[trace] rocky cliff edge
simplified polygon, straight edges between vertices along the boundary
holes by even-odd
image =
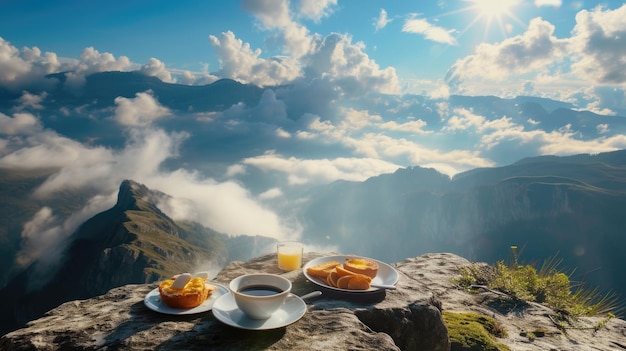
[[[24,328],[4,335],[0,340],[0,350],[201,350],[430,350],[460,350],[459,331],[448,327],[441,315],[473,312],[488,319],[493,317],[501,326],[499,337],[490,337],[494,341],[479,347],[483,350],[626,350],[626,322],[616,317],[603,324],[603,317],[578,318],[555,324],[556,312],[541,305],[513,301],[508,296],[486,291],[472,294],[457,287],[450,279],[459,275],[458,269],[471,263],[465,259],[452,254],[441,253],[422,255],[393,265],[400,275],[396,290],[389,290],[367,296],[341,295],[324,289],[322,296],[308,301],[308,310],[302,318],[293,324],[278,329],[258,331],[238,329],[222,324],[209,312],[194,315],[174,316],[154,312],[144,305],[143,299],[157,284],[129,285],[113,289],[106,294],[92,299],[68,302],[50,311],[43,317],[30,323]],[[227,285],[229,281],[239,275],[256,272],[264,272],[281,274],[293,281],[293,293],[301,295],[321,288],[306,280],[301,270],[284,273],[277,270],[275,255],[267,255],[245,262],[232,262],[215,277],[214,281]],[[325,255],[315,253],[306,253],[305,261]]]

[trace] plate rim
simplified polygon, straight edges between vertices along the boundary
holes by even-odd
[[[267,330],[276,329],[280,328],[285,327],[294,323],[301,319],[307,312],[307,307],[305,302],[298,296],[292,293],[290,293],[287,298],[296,300],[301,308],[301,313],[295,313],[293,314],[295,318],[291,319],[286,322],[279,325],[274,326],[260,327],[250,327],[242,325],[237,323],[231,318],[225,319],[222,315],[226,315],[230,316],[230,313],[226,311],[219,308],[213,308],[212,313],[217,320],[227,325],[241,329],[252,330]],[[232,298],[234,301],[234,296],[231,292],[223,295],[216,299],[214,306],[221,299],[225,299]],[[286,301],[280,306],[284,306],[287,301]],[[238,308],[235,309],[239,310]]]
[[[203,313],[211,310],[214,303],[222,296],[231,292],[227,287],[220,283],[214,282],[206,282],[217,287],[217,290],[206,300],[201,305],[188,309],[178,309],[167,306],[161,307],[148,300],[156,296],[156,297],[161,304],[163,302],[161,301],[158,287],[153,289],[144,296],[144,305],[155,312],[172,315],[185,315]],[[220,294],[211,302],[211,300],[216,292]]]
[[[399,273],[394,267],[386,263],[376,259],[364,256],[352,254],[346,254],[342,255],[334,255],[318,257],[307,262],[302,269],[304,276],[313,283],[324,288],[346,293],[360,294],[377,292],[384,289],[371,287],[367,290],[352,290],[335,287],[329,285],[321,279],[308,274],[307,269],[308,268],[317,264],[332,260],[340,262],[348,258],[362,258],[374,261],[380,265],[384,266],[388,269],[395,273],[395,279],[393,279],[393,283],[384,283],[387,285],[396,285],[399,279]]]

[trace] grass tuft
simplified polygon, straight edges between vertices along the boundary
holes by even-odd
[[[623,311],[618,294],[612,293],[603,293],[596,288],[589,288],[581,283],[572,282],[570,278],[573,272],[567,274],[562,272],[560,268],[562,261],[556,255],[545,260],[539,269],[530,264],[519,264],[519,257],[521,253],[516,246],[512,246],[513,260],[508,264],[503,261],[499,261],[488,267],[477,265],[460,268],[460,277],[455,279],[455,283],[465,288],[477,285],[485,286],[522,300],[540,303],[573,316],[593,316],[615,314]]]

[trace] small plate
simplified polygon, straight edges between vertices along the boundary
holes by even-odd
[[[210,297],[200,305],[194,308],[188,309],[178,309],[167,306],[161,299],[158,288],[156,288],[148,293],[144,299],[144,304],[150,309],[161,313],[175,315],[183,315],[201,313],[211,310],[216,300],[220,297],[226,294],[230,294],[228,288],[218,283],[210,282],[210,284],[215,286],[217,289],[213,291]]]
[[[212,311],[215,317],[224,324],[243,329],[256,330],[264,330],[280,328],[296,322],[305,314],[307,310],[305,302],[298,296],[290,294],[285,301],[279,308],[270,318],[262,320],[250,319],[237,307],[233,294],[229,293],[222,296],[214,303]]]
[[[367,290],[352,290],[339,288],[329,285],[324,281],[307,273],[307,268],[330,261],[334,261],[342,263],[349,258],[363,258],[377,262],[379,269],[376,277],[372,280],[371,284],[380,285],[395,285],[399,278],[398,272],[391,266],[383,262],[370,258],[353,255],[338,255],[336,256],[329,256],[317,258],[310,261],[303,267],[303,273],[308,280],[322,287],[338,291],[350,293],[367,293],[381,290],[379,288],[371,287]]]

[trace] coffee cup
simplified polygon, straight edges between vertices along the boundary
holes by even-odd
[[[289,280],[281,276],[274,274],[259,273],[240,276],[230,281],[229,288],[239,309],[252,319],[268,319],[281,306],[291,292],[292,285]]]

